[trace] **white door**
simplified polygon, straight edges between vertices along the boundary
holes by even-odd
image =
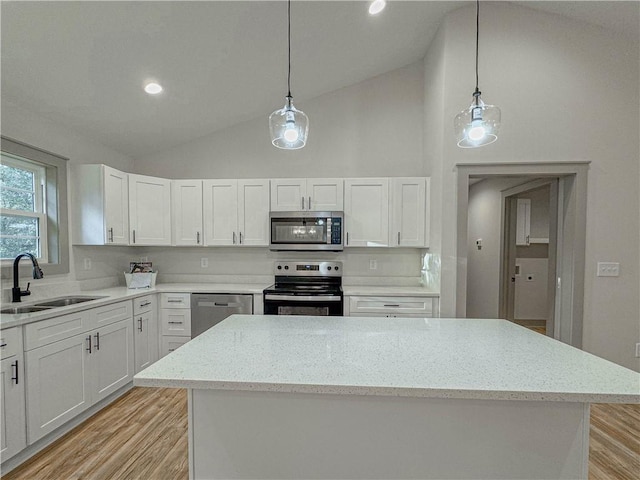
[[[335,178],[331,179],[319,179],[307,179],[307,201],[308,209],[314,211],[342,211],[344,207],[344,180]]]
[[[212,246],[237,245],[239,240],[238,229],[238,181],[234,179],[232,180],[205,180],[203,184],[204,190],[203,198],[204,204],[205,246]]]
[[[132,245],[171,245],[171,180],[146,176],[129,174],[130,237]]]
[[[128,174],[103,165],[104,199],[105,237],[105,243],[112,244],[122,244],[127,245],[129,242],[129,205]]]
[[[155,316],[153,311],[142,313],[134,316],[134,346],[135,368],[135,374],[146,368],[156,361],[158,357],[159,342],[157,317]]]
[[[364,178],[362,179],[345,179],[345,246],[349,247],[362,246],[388,246],[389,238],[389,186],[387,178]]]
[[[293,179],[272,179],[270,182],[271,211],[294,211],[309,210],[306,197],[306,179]]]
[[[105,326],[93,332],[92,331],[93,349],[90,360],[93,391],[92,399],[94,403],[104,398],[132,381],[134,373],[134,359],[133,344],[132,323],[130,319]]]
[[[89,348],[93,351],[92,338],[89,332],[75,336],[25,352],[28,442],[30,444],[72,419],[91,405],[91,396],[89,368]]]
[[[203,244],[203,184],[202,180],[171,180],[171,187],[172,210],[173,226],[173,244],[179,246],[198,246]]]
[[[269,246],[269,180],[259,179],[257,180],[238,180],[238,209],[239,243],[242,245],[253,246]]]
[[[425,240],[426,178],[392,178],[392,202],[390,238],[390,245],[402,247],[424,247]]]
[[[11,457],[26,447],[25,391],[24,386],[24,367],[18,357],[14,356],[0,361],[0,456],[3,461]]]

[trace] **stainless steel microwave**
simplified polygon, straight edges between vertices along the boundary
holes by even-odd
[[[343,251],[343,212],[322,212],[300,211],[298,212],[270,212],[270,249],[278,251],[286,250],[303,251],[319,250],[324,251]]]

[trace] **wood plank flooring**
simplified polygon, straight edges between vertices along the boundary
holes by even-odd
[[[162,389],[134,388],[118,400],[80,425],[46,449],[5,476],[4,480],[108,480],[188,480],[187,405],[186,391],[178,389]],[[640,405],[597,404],[592,406],[591,419],[589,464],[589,480],[638,480],[640,469]]]

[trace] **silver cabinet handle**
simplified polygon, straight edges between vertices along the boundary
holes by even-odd
[[[184,322],[170,321],[167,323],[172,324],[181,324]]]
[[[112,227],[108,229],[108,241],[112,243],[113,243],[114,240],[113,227]]]
[[[95,349],[98,350],[100,349],[100,341],[99,332],[96,332],[95,339],[96,337],[96,340]]]
[[[349,245],[349,232],[347,232],[346,235],[346,245]]]
[[[182,303],[182,300],[180,299],[168,299],[167,302],[170,303]]]
[[[394,307],[396,308],[401,306],[398,304],[385,304],[382,306],[387,307]]]
[[[234,232],[236,231],[232,232],[233,236],[232,238],[232,242],[235,246],[236,242],[236,232]]]
[[[526,244],[529,245],[530,243],[530,237],[528,234],[526,237]]]
[[[151,303],[152,302],[147,302],[145,303],[140,305],[140,307],[144,307],[150,305]]]
[[[7,346],[7,343],[2,343],[1,345],[0,343],[0,348],[3,348]]]
[[[309,196],[308,199],[308,210],[311,210],[311,196]]]
[[[88,348],[84,349],[87,351],[88,351],[90,355],[92,352],[92,342],[91,335],[89,335],[86,339],[86,340],[88,343]]]
[[[243,240],[242,236],[243,238],[242,232],[239,232],[239,244],[241,244],[242,246]]]
[[[138,320],[139,325],[138,328],[139,332],[142,332],[143,330],[143,324],[142,320],[143,320],[141,316]]]
[[[301,197],[302,209],[303,211],[304,209],[304,197]]]
[[[169,352],[171,352],[175,351],[175,349],[168,349]]]
[[[136,239],[135,230],[132,230],[133,241],[134,245],[136,243]]]
[[[200,244],[200,232],[197,232],[197,244]]]
[[[400,232],[398,232],[397,237],[397,244],[400,245]]]
[[[18,385],[19,383],[19,377],[18,360],[15,360],[15,362],[12,362],[11,367],[12,365],[12,369],[15,368],[15,376],[13,376],[12,375],[11,380],[15,381],[15,384]]]

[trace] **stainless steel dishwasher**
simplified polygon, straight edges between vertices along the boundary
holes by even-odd
[[[227,294],[191,293],[191,337],[195,337],[223,320],[233,314],[253,314],[253,295],[247,294]]]

